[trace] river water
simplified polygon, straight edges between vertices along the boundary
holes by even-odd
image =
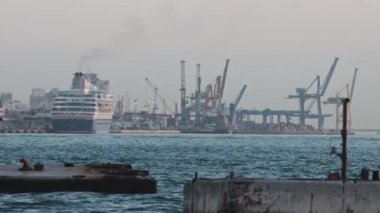
[[[147,169],[158,182],[158,193],[153,195],[128,195],[79,192],[34,193],[14,194],[0,194],[0,212],[135,212],[183,212],[183,182],[190,180],[194,176],[194,172],[198,172],[198,177],[217,178],[226,177],[232,170],[236,176],[273,179],[284,178],[325,178],[328,172],[339,169],[339,158],[328,153],[333,145],[340,148],[340,138],[336,136],[301,136],[267,135],[114,135],[61,135],[47,134],[21,135],[1,134],[0,139],[0,164],[17,164],[21,157],[26,157],[34,163],[39,161],[45,164],[60,164],[64,162],[83,163],[130,163],[136,169]],[[349,175],[353,178],[357,177],[362,167],[366,166],[378,170],[380,163],[380,135],[358,135],[349,137]]]

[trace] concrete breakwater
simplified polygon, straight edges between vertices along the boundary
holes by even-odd
[[[268,180],[241,178],[234,178],[230,179],[199,179],[187,182],[184,187],[184,212],[277,212],[313,213],[320,212],[343,212],[347,213],[362,212],[380,212],[380,182],[376,181],[348,181],[344,182],[340,181],[310,180]]]
[[[0,193],[36,193],[64,191],[86,191],[108,193],[133,194],[146,194],[157,193],[157,182],[153,177],[149,176],[149,172],[145,170],[139,170],[133,169],[131,165],[127,164],[112,164],[108,163],[102,164],[76,165],[70,163],[66,163],[62,166],[54,165],[46,165],[38,163],[32,167],[26,159],[20,159],[24,166],[20,168],[16,165],[0,165]]]

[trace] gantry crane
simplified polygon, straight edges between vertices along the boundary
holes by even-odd
[[[289,95],[288,98],[291,99],[295,98],[299,99],[299,108],[300,112],[299,117],[299,128],[303,129],[305,126],[305,121],[306,119],[309,115],[310,110],[314,103],[317,102],[317,108],[318,112],[317,116],[318,120],[318,128],[319,130],[323,129],[324,123],[324,116],[322,113],[321,103],[321,99],[324,95],[328,86],[336,66],[339,59],[340,58],[336,57],[324,81],[321,86],[320,81],[320,77],[318,74],[316,77],[312,82],[307,88],[296,88],[296,95]],[[307,110],[305,110],[305,102],[310,99],[314,99],[313,100]],[[309,93],[309,90],[314,86],[312,85],[316,84],[316,92],[314,93]]]
[[[340,107],[342,103],[341,100],[343,98],[341,95],[341,91],[345,88],[347,92],[347,96],[346,97],[350,99],[349,106],[348,111],[349,109],[349,116],[348,125],[348,129],[351,130],[352,122],[351,112],[350,107],[351,103],[352,103],[355,86],[356,81],[357,73],[359,69],[357,68],[355,68],[353,77],[351,85],[347,84],[346,85],[346,86],[337,92],[335,97],[331,97],[329,98],[324,102],[322,103],[327,104],[335,104],[336,112],[336,125],[335,127],[336,131],[339,131],[340,115]]]

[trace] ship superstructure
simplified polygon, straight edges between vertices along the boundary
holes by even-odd
[[[58,133],[109,133],[114,107],[114,99],[108,90],[108,81],[102,81],[98,79],[94,73],[86,74],[76,72],[72,81],[72,85],[70,90],[58,92],[55,97],[51,114],[53,132]]]

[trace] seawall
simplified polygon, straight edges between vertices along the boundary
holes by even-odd
[[[380,181],[348,181],[344,182],[340,181],[310,180],[269,180],[255,179],[233,178],[231,179],[199,179],[187,182],[184,187],[184,212],[264,212],[268,213],[273,212],[319,213],[324,212],[342,212],[346,213],[363,212],[380,212]]]

